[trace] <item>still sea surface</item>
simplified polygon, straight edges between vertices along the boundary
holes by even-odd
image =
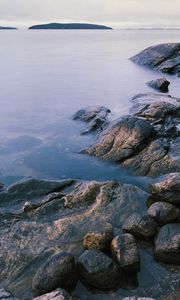
[[[76,30],[60,31],[35,31],[19,30],[17,31],[0,31],[0,38],[1,43],[0,48],[0,138],[1,142],[0,151],[0,181],[9,184],[22,178],[31,176],[48,179],[60,179],[71,178],[96,180],[117,179],[128,183],[132,182],[138,185],[145,185],[145,179],[132,176],[120,168],[77,153],[92,143],[95,137],[91,135],[85,136],[80,134],[86,125],[72,120],[72,115],[79,109],[92,105],[104,105],[111,109],[112,113],[111,118],[116,118],[128,112],[132,104],[130,100],[136,93],[155,92],[144,83],[163,76],[157,72],[143,68],[131,62],[128,58],[149,46],[169,42],[179,42],[180,30],[146,30],[82,31]],[[173,76],[165,75],[171,82],[169,95],[180,97],[180,78]]]

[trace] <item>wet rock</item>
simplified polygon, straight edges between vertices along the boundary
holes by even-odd
[[[147,82],[147,85],[162,92],[168,92],[168,87],[170,83],[166,78],[161,78]]]
[[[133,214],[126,220],[122,227],[124,232],[129,233],[133,235],[138,238],[145,240],[151,240],[156,233],[157,229],[157,223],[154,218],[148,215],[143,215]]]
[[[93,225],[93,229],[91,226],[91,231],[88,232],[84,238],[83,244],[84,248],[89,249],[105,250],[106,249],[109,247],[111,242],[113,238],[113,228],[111,224],[110,223],[102,222],[95,222]]]
[[[175,206],[169,203],[163,202],[156,202],[150,206],[148,210],[148,214],[156,219],[159,224],[162,225],[176,221],[179,216],[180,218],[180,210]]]
[[[65,290],[61,289],[56,289],[56,290],[50,293],[45,294],[35,298],[32,300],[70,300],[72,299]]]
[[[180,264],[180,224],[167,224],[161,228],[155,240],[155,247],[154,252],[156,259],[166,263],[179,264]]]
[[[141,297],[131,296],[133,297],[128,297],[121,299],[124,300],[155,300],[157,299],[146,297]]]
[[[141,52],[131,58],[132,61],[138,64],[159,70],[165,73],[175,74],[179,75],[180,57],[180,43],[169,43],[167,44],[161,44],[147,48]]]
[[[97,250],[87,250],[79,257],[78,262],[78,271],[81,277],[82,281],[89,285],[90,285],[99,289],[106,290],[115,289],[120,282],[120,273],[118,269],[114,264],[111,258],[106,255],[103,253]]]
[[[23,212],[27,212],[30,211],[33,207],[34,206],[30,203],[32,202],[26,201],[24,205],[23,206],[22,210]]]
[[[108,115],[111,111],[107,108],[102,106],[91,106],[84,109],[77,111],[73,117],[73,120],[77,120],[82,121],[88,123],[88,129],[83,132],[84,134],[93,131],[95,131],[102,128],[108,121]]]
[[[119,119],[111,123],[106,130],[103,131],[97,143],[90,148],[82,152],[99,157],[103,159],[108,160],[115,162],[120,162],[125,159],[131,156],[144,147],[147,142],[152,136],[154,132],[152,127],[147,121],[136,118],[136,117],[127,116]]]
[[[150,191],[152,194],[153,198],[159,199],[157,200],[160,201],[168,202],[176,206],[180,207],[180,196],[179,198],[180,192],[180,173],[176,172],[178,173],[174,173],[168,174],[159,178],[155,183],[150,184]]]
[[[126,272],[135,273],[137,273],[140,269],[140,258],[138,249],[134,236],[130,234],[123,234],[114,238],[111,244],[112,255],[119,265],[122,270]]]
[[[59,287],[64,288],[70,288],[75,284],[76,280],[76,267],[74,257],[70,254],[64,252],[60,252],[48,260],[45,264],[41,266],[35,275],[33,280],[32,285],[35,295],[40,295],[53,291]]]

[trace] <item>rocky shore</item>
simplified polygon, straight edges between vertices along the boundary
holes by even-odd
[[[102,106],[84,108],[76,113],[73,118],[75,122],[84,122],[86,129],[82,132],[88,134],[93,133],[96,137],[93,145],[81,151],[84,155],[91,155],[103,160],[112,162],[126,169],[133,174],[149,177],[149,186],[147,192],[134,185],[113,181],[89,181],[77,180],[49,181],[34,179],[26,179],[7,187],[1,184],[0,193],[0,300],[68,300],[110,299],[119,300],[174,300],[179,299],[180,281],[180,156],[179,148],[180,140],[179,130],[180,112],[180,99],[159,93],[155,94],[137,94],[132,100],[132,107],[128,116],[121,116],[118,120],[110,121],[110,109]]]

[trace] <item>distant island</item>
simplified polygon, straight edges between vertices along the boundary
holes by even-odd
[[[17,30],[17,28],[13,27],[8,27],[0,26],[0,30]]]
[[[111,29],[113,28],[102,25],[91,24],[81,23],[52,23],[48,24],[45,24],[35,25],[28,28],[30,30],[34,30],[51,29],[70,30],[95,30],[113,30]]]

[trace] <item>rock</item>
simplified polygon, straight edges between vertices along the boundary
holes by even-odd
[[[155,240],[155,247],[154,252],[156,259],[166,263],[176,264],[180,264],[180,224],[167,224],[161,228]]]
[[[130,234],[123,234],[114,238],[111,244],[111,248],[113,257],[117,262],[122,270],[126,272],[135,273],[137,273],[140,269],[140,258],[138,249],[134,236]]]
[[[162,225],[176,221],[179,216],[180,218],[180,210],[175,206],[169,203],[163,202],[156,202],[150,206],[148,210],[148,214],[156,219],[159,224]]]
[[[35,295],[40,295],[53,291],[59,287],[64,288],[70,288],[75,284],[76,280],[76,267],[74,257],[70,254],[64,252],[60,252],[48,260],[45,264],[41,266],[35,275],[33,280],[32,285]]]
[[[155,300],[157,299],[146,297],[139,297],[134,296],[130,297],[126,297],[121,300]]]
[[[162,92],[168,92],[168,87],[170,83],[166,78],[161,78],[147,82],[147,85],[153,88],[161,91]]]
[[[157,229],[157,223],[154,218],[148,215],[144,215],[132,214],[125,222],[122,227],[124,232],[129,233],[133,235],[138,238],[145,240],[151,240],[156,233]]]
[[[23,206],[22,210],[23,212],[27,212],[31,210],[33,207],[33,205],[28,201],[27,200]]]
[[[83,130],[83,134],[94,131],[98,130],[102,130],[102,127],[108,123],[108,115],[111,111],[107,108],[102,106],[91,106],[84,109],[82,109],[76,112],[73,117],[73,120],[77,120],[88,123],[88,127],[84,132]]]
[[[169,43],[167,44],[161,44],[147,48],[141,52],[131,58],[132,61],[138,64],[159,70],[165,73],[175,74],[179,75],[180,57],[180,43]]]
[[[103,159],[108,160],[115,162],[119,162],[131,156],[142,149],[146,145],[147,141],[151,138],[154,132],[152,127],[147,121],[136,118],[136,117],[127,116],[119,119],[113,122],[108,126],[106,130],[103,131],[97,143],[89,148],[82,152],[99,157]]]
[[[72,299],[65,290],[61,289],[56,289],[56,290],[50,293],[45,294],[35,298],[32,300],[70,300]]]
[[[2,288],[0,288],[0,300],[17,300],[19,299],[15,298],[8,292],[4,289]]]
[[[116,288],[117,286],[120,282],[120,273],[117,267],[113,262],[112,259],[103,253],[97,250],[87,250],[79,257],[78,262],[78,271],[80,275],[83,282],[96,288],[104,290],[108,290]]]
[[[96,222],[93,224],[93,228],[88,232],[84,238],[83,246],[87,249],[91,249],[104,250],[108,248],[113,238],[113,228],[111,224],[104,222]]]
[[[157,201],[162,201],[170,203],[176,206],[180,207],[180,196],[179,198],[180,192],[180,173],[176,172],[178,173],[174,173],[168,174],[159,178],[158,180],[153,183],[150,184],[150,191],[152,194],[153,198],[155,198],[159,200]]]

